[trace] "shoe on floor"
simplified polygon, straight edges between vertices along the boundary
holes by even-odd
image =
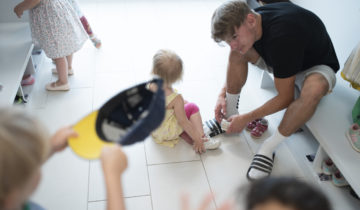
[[[263,134],[267,131],[269,122],[264,118],[260,119],[260,120],[256,122],[256,126],[254,127],[250,133],[251,133],[251,137],[256,138],[261,138]]]
[[[335,186],[340,187],[344,187],[349,185],[345,178],[343,176],[338,169],[332,176],[332,182]]]
[[[73,75],[74,73],[73,69],[68,69],[68,75]],[[53,68],[52,71],[53,74],[58,74],[57,69],[55,68]]]
[[[331,175],[337,171],[338,170],[334,163],[333,162],[330,158],[327,159],[322,162],[322,169],[323,173],[327,175]]]
[[[70,90],[69,84],[57,85],[56,82],[50,82],[52,83],[48,83],[46,86],[46,90],[51,91],[66,91]]]
[[[257,119],[256,119],[248,123],[246,127],[246,131],[252,132],[251,131],[256,127],[256,123],[262,119],[263,118],[259,118]]]
[[[21,85],[24,86],[33,85],[35,81],[35,78],[31,75],[29,76],[25,79],[24,78],[21,82]]]
[[[204,146],[206,150],[213,150],[219,148],[221,144],[221,141],[218,139],[217,139],[206,137],[206,140],[204,142]]]
[[[352,124],[348,131],[347,130],[346,135],[351,145],[355,151],[360,152],[360,127],[357,123],[353,123],[355,124]]]

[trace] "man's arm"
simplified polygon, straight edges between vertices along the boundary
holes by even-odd
[[[255,119],[263,117],[277,112],[283,109],[288,107],[294,99],[295,79],[295,75],[288,78],[275,78],[274,82],[276,88],[278,92],[278,95],[271,99],[261,106],[254,110],[244,114],[232,117],[229,121],[232,121],[228,130],[227,129],[227,133],[240,132],[243,130],[247,123]]]

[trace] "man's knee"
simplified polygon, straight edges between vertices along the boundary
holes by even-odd
[[[322,97],[326,95],[329,89],[329,85],[326,79],[320,74],[310,74],[306,79],[302,88],[300,97],[307,103],[310,105],[313,104],[318,104]]]

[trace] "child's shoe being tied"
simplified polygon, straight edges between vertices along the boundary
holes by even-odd
[[[323,161],[322,165],[322,169],[323,173],[327,175],[331,175],[335,173],[338,169],[337,168],[333,162],[329,157],[328,159],[324,160],[326,161]]]
[[[204,146],[206,150],[213,150],[219,148],[221,144],[221,141],[218,139],[210,138],[209,136],[205,135],[203,139],[204,141]]]
[[[360,152],[360,127],[357,123],[353,123],[355,124],[352,124],[348,131],[347,130],[346,135],[351,145],[354,149],[355,151]]]

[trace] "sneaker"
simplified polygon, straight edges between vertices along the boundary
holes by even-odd
[[[347,130],[346,135],[352,147],[358,152],[360,152],[360,127],[357,123],[353,123],[355,124],[352,124],[348,131]]]
[[[262,119],[257,122],[256,121],[256,126],[254,127],[250,133],[251,135],[251,137],[256,138],[256,139],[261,138],[264,133],[268,130],[269,122],[264,118],[262,118]]]
[[[323,161],[322,166],[322,170],[324,174],[329,175],[333,174],[334,173],[338,170],[334,163],[333,162],[329,157],[327,160]]]
[[[246,131],[252,132],[251,131],[256,127],[256,123],[262,119],[263,118],[259,118],[257,119],[256,119],[248,123],[246,127]]]
[[[29,76],[21,81],[21,86],[24,86],[33,85],[35,81],[35,78],[31,75],[29,75]]]
[[[349,185],[345,178],[343,176],[338,169],[332,176],[332,182],[335,186],[340,187],[344,187]]]
[[[211,138],[207,137],[205,137],[204,146],[206,150],[213,150],[219,148],[221,144],[221,141],[218,139]]]
[[[227,129],[230,123],[223,119],[221,123],[220,124],[216,121],[215,117],[214,119],[209,120],[204,123],[203,125],[203,129],[206,136],[213,137],[225,132]]]

